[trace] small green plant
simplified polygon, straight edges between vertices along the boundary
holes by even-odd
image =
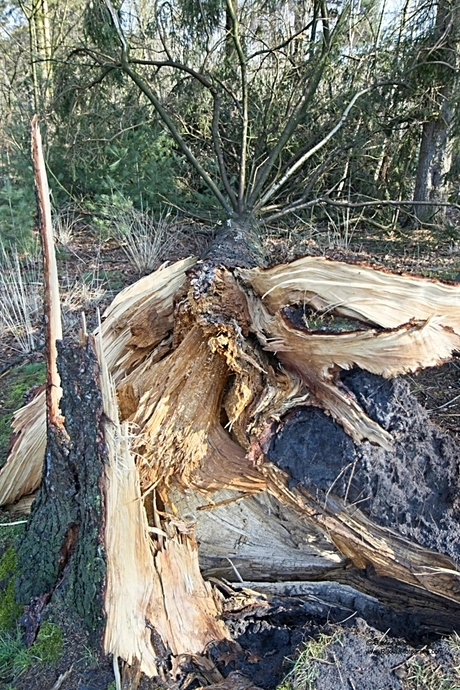
[[[10,176],[1,175],[0,180],[0,241],[7,244],[13,243],[27,249],[32,240],[32,230],[34,223],[34,217],[36,213],[32,169],[28,166],[26,170],[21,171],[20,180],[12,180]]]
[[[126,198],[121,194],[117,192],[113,192],[110,194],[100,194],[95,201],[87,201],[84,205],[84,211],[88,213],[92,214],[92,224],[99,240],[105,241],[113,237],[114,231],[113,219],[121,218],[125,215],[129,215],[134,207],[131,199]]]
[[[17,629],[13,632],[5,632],[0,635],[0,680],[10,680],[15,677],[29,666],[32,661],[30,657],[30,651],[26,649],[21,638],[20,630]]]
[[[315,639],[308,641],[300,651],[292,669],[287,675],[282,683],[278,686],[277,690],[314,690],[319,671],[318,662],[326,660],[328,648],[333,644],[340,641],[340,633],[337,632],[329,635],[322,633]]]

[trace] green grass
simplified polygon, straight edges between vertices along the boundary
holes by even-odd
[[[411,665],[409,673],[405,680],[405,686],[407,690],[460,690],[460,674],[458,668],[452,668],[451,672],[446,673],[446,669],[442,668],[435,663],[428,661],[428,663],[421,663],[415,660]]]
[[[316,686],[315,682],[319,674],[319,669],[318,662],[327,660],[327,654],[329,646],[336,642],[340,642],[340,633],[337,632],[329,635],[322,633],[315,639],[309,641],[299,650],[299,654],[292,668],[283,681],[276,690],[314,690]]]
[[[445,663],[441,666],[433,659],[419,656],[410,662],[409,672],[406,678],[405,690],[460,690],[460,636],[455,632],[450,636],[444,639],[452,654],[453,658],[449,668]]]
[[[44,383],[46,376],[46,367],[44,363],[38,362],[34,363],[29,363],[13,368],[0,378],[0,466],[5,462],[12,430],[10,424],[13,413],[24,405],[24,395],[34,386]]]
[[[49,622],[44,622],[41,627],[34,644],[27,648],[23,644],[19,628],[0,634],[0,680],[10,682],[22,672],[33,664],[42,663],[56,663],[62,655],[63,647],[63,639],[61,630],[58,626]]]

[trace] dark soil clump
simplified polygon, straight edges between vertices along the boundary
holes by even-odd
[[[241,672],[256,686],[266,690],[290,690],[301,688],[320,688],[326,690],[409,690],[428,687],[439,688],[456,687],[459,680],[460,645],[457,636],[411,647],[403,637],[393,637],[386,631],[378,630],[361,617],[346,615],[345,607],[330,605],[328,613],[323,605],[323,611],[309,612],[312,601],[290,598],[274,600],[271,610],[259,618],[255,615],[233,621],[227,621],[235,642],[225,642],[215,646],[210,655],[225,678],[236,669]],[[395,615],[388,611],[383,611],[382,624],[386,616]],[[385,608],[377,603],[375,611]],[[371,598],[354,592],[357,597]],[[442,685],[448,681],[452,682],[451,686]],[[340,617],[342,624],[336,622]],[[338,586],[330,583],[331,588]]]

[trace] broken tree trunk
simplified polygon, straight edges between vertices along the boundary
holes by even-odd
[[[390,510],[374,484],[402,469],[409,456],[400,457],[414,428],[404,421],[410,404],[388,390],[379,408],[372,396],[387,378],[445,361],[460,348],[460,288],[422,279],[392,275],[365,267],[310,257],[271,269],[228,267],[214,254],[208,261],[186,260],[160,270],[118,295],[94,339],[79,347],[61,346],[62,407],[66,436],[48,438],[41,483],[19,554],[23,571],[18,594],[32,613],[59,588],[84,618],[89,596],[101,602],[97,616],[86,622],[100,631],[105,651],[152,676],[161,675],[173,657],[202,654],[210,642],[226,639],[228,633],[220,618],[219,599],[199,571],[199,564],[209,576],[258,581],[329,579],[352,583],[400,607],[403,603],[431,624],[453,628],[460,608],[459,546],[448,534],[460,521],[457,502],[459,456],[424,423],[433,451],[416,485],[422,494],[416,526],[401,520],[401,509]],[[43,458],[32,454],[23,428],[0,475],[0,496],[15,500],[36,486]],[[449,486],[441,491],[447,512],[438,525],[438,540],[430,542],[432,505],[423,508],[440,477],[428,471],[435,458],[449,463]],[[359,384],[345,372],[358,367],[372,377]],[[409,465],[415,473],[422,460],[415,454]],[[297,439],[293,446],[282,447],[285,438]]]

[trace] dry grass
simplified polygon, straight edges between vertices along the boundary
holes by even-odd
[[[155,270],[176,241],[175,232],[177,225],[169,213],[163,214],[156,221],[148,212],[129,207],[112,220],[115,231],[115,235],[131,264],[140,275]]]
[[[41,318],[43,301],[43,285],[40,265],[33,258],[20,260],[17,253],[8,254],[3,246],[0,249],[0,323],[4,334],[13,336],[15,343],[15,347],[19,352],[26,353],[33,351],[37,345],[37,339],[36,335]]]
[[[68,248],[72,241],[75,232],[79,225],[82,221],[82,217],[78,215],[71,209],[64,209],[54,212],[52,222],[54,236],[58,243]]]

